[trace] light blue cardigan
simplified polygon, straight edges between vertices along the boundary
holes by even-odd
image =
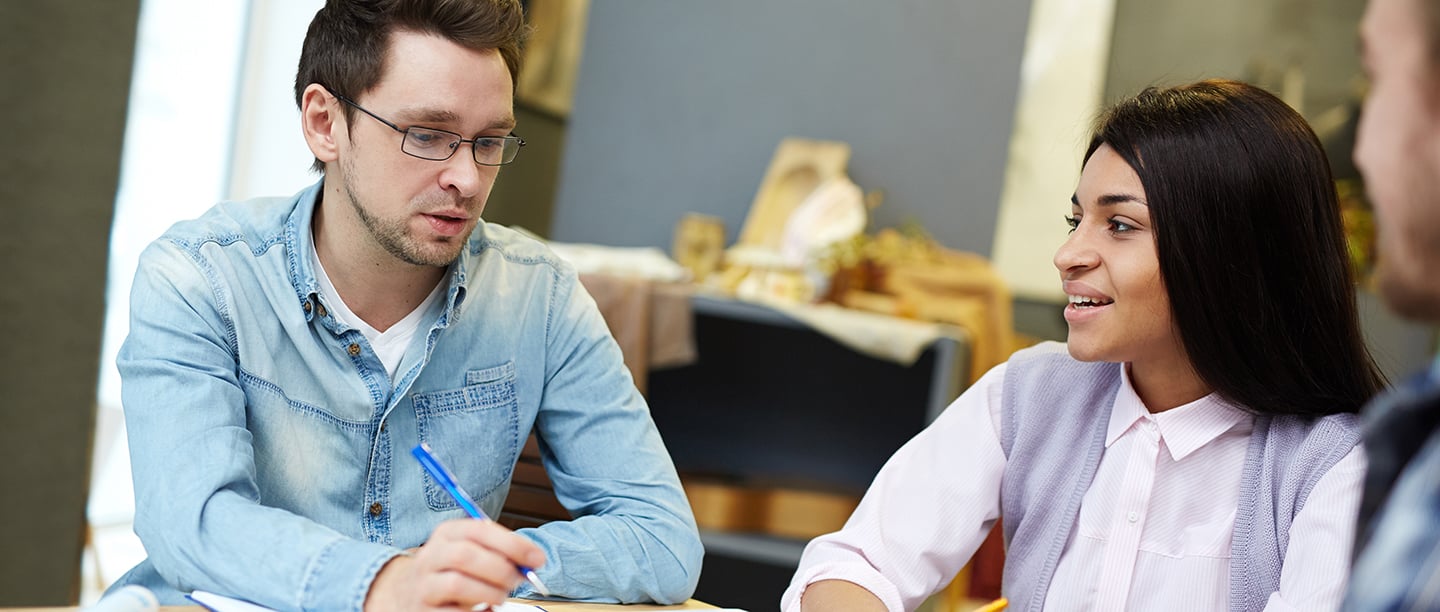
[[[1112,405],[1121,384],[1121,363],[1083,363],[1070,357],[1064,344],[1046,343],[1016,353],[1008,362],[1004,384],[1001,443],[1008,461],[1001,489],[1001,513],[1007,550],[1002,589],[1014,610],[1041,610],[1059,559],[1102,456]],[[1230,569],[1230,610],[1237,612],[1263,609],[1270,594],[1277,591],[1292,519],[1300,511],[1317,481],[1358,443],[1360,434],[1356,415],[1341,414],[1318,418],[1265,414],[1256,418],[1246,457],[1232,541]]]

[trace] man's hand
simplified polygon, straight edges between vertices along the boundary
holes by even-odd
[[[370,587],[364,606],[366,612],[409,610],[454,610],[469,611],[474,605],[482,603],[499,606],[522,579],[516,564],[537,568],[545,563],[544,553],[534,543],[494,522],[469,519],[457,519],[440,524],[431,534],[427,542],[410,556],[395,557],[383,567]]]

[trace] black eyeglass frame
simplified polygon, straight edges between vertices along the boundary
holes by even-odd
[[[401,152],[410,156],[430,161],[448,161],[462,144],[471,143],[472,159],[479,165],[493,167],[508,165],[518,157],[519,152],[526,144],[525,140],[512,132],[506,137],[477,137],[469,140],[459,134],[445,130],[415,126],[404,128],[375,114],[347,97],[330,91],[331,95],[342,102],[360,111],[402,135]],[[455,139],[448,147],[449,154],[439,158],[416,154],[406,149],[405,144],[409,142],[411,130],[421,130],[426,132],[451,136]],[[482,162],[478,157],[478,149],[475,145],[481,141],[502,141],[502,160],[499,164]],[[504,153],[507,149],[513,151],[509,159],[504,159]],[[513,149],[507,148],[504,143],[516,143]]]

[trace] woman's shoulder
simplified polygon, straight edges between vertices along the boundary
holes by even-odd
[[[1355,413],[1338,413],[1318,417],[1302,415],[1273,415],[1270,427],[1270,435],[1284,435],[1303,445],[1316,446],[1343,445],[1347,449],[1359,442],[1362,431],[1360,417]]]
[[[1045,440],[1068,439],[1084,435],[1082,431],[1090,424],[1105,423],[1106,419],[1094,418],[1110,410],[1121,383],[1120,364],[1108,362],[1083,362],[1071,356],[1065,343],[1044,342],[1016,352],[1006,363],[1000,411],[1001,437],[1008,454],[1010,441],[1026,430]],[[1064,414],[1072,418],[1056,419],[1056,414]]]

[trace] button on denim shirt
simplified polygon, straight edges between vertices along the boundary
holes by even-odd
[[[131,301],[131,330],[118,358],[137,498],[135,526],[149,557],[116,583],[149,586],[165,604],[178,604],[191,589],[218,592],[279,609],[359,610],[378,569],[404,549],[421,545],[439,522],[466,516],[408,452],[421,440],[428,443],[491,517],[501,509],[519,452],[533,427],[558,498],[578,519],[519,531],[542,547],[548,561],[537,573],[557,596],[586,600],[679,602],[693,593],[703,555],[694,520],[664,445],[597,308],[569,266],[540,244],[500,226],[481,223],[447,276],[443,311],[418,333],[392,381],[360,331],[339,323],[321,298],[311,259],[311,220],[320,190],[319,183],[295,196],[219,204],[197,220],[179,223],[147,248],[140,260]],[[515,595],[535,595],[523,584]]]

